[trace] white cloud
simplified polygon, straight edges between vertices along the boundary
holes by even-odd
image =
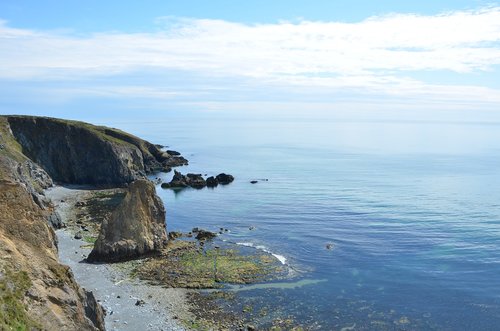
[[[0,21],[0,78],[9,79],[53,78],[74,79],[96,75],[110,75],[144,70],[180,69],[207,75],[247,77],[270,84],[297,86],[316,86],[326,88],[358,88],[377,92],[458,95],[466,90],[477,98],[490,97],[493,90],[485,87],[475,89],[428,85],[406,77],[406,73],[414,71],[447,71],[459,73],[487,71],[500,63],[500,7],[489,7],[478,10],[454,12],[433,16],[424,16],[409,14],[395,14],[372,18],[356,23],[322,22],[303,21],[298,23],[281,22],[274,24],[249,25],[218,20],[165,18],[158,20],[164,29],[154,33],[98,33],[82,37],[65,33],[10,28],[5,21]],[[163,95],[144,88],[151,95]],[[133,92],[142,92],[140,87]]]

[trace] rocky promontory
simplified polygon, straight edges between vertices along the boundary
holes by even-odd
[[[80,122],[41,117],[23,116],[5,116],[6,120],[15,139],[21,146],[23,154],[42,167],[54,181],[69,184],[120,185],[142,178],[147,174],[156,171],[170,171],[172,166],[186,165],[188,161],[177,153],[171,154],[144,140],[119,130]]]

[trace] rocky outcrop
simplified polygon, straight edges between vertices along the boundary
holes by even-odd
[[[157,252],[165,246],[167,239],[165,220],[165,210],[162,202],[155,192],[155,187],[150,181],[144,180],[138,180],[131,183],[128,188],[125,196],[122,201],[113,212],[109,219],[103,221],[98,238],[91,253],[87,259],[90,262],[112,262],[130,259],[147,254]]]
[[[21,146],[23,153],[40,166],[57,182],[76,184],[121,185],[144,177],[148,173],[155,171],[170,171],[171,167],[187,164],[187,160],[178,155],[171,155],[152,144],[139,138],[116,129],[91,125],[86,123],[41,117],[21,116],[5,116],[13,135]]]
[[[182,175],[179,171],[174,170],[174,175],[172,179],[169,183],[162,183],[161,187],[165,189],[169,188],[176,189],[181,189],[186,187],[190,187],[194,188],[199,189],[206,187],[210,187],[212,188],[218,186],[219,184],[226,185],[234,181],[234,176],[222,173],[216,176],[217,177],[211,176],[205,180],[201,174],[197,174],[189,173],[186,175]]]
[[[222,173],[216,176],[216,180],[217,180],[219,184],[224,185],[230,184],[230,183],[234,181],[234,177],[233,176],[229,174]]]
[[[3,147],[0,152],[0,330],[9,330],[104,330],[103,310],[96,300],[78,285],[68,267],[60,264],[58,258],[55,233],[47,222],[52,212],[49,202],[44,200],[40,191],[51,182],[45,172],[35,165],[22,154],[20,147],[10,133],[8,124],[5,118],[0,117],[0,143]]]

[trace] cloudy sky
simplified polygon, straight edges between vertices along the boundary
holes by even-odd
[[[500,111],[500,2],[458,0],[414,2],[393,1],[265,0],[248,1],[198,0],[172,1],[163,0],[135,1],[37,1],[1,0],[0,7],[0,113],[44,112],[50,109],[108,111],[124,109],[172,111],[203,110],[209,111],[226,110],[246,112],[267,109],[283,111],[317,109],[324,111],[379,108],[402,109],[457,109],[471,111]]]

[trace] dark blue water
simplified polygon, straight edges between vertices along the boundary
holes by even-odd
[[[182,152],[189,160],[191,165],[181,170],[212,175],[227,171],[236,177],[234,184],[214,189],[174,191],[157,189],[166,205],[169,230],[188,231],[195,226],[214,230],[224,226],[232,231],[223,238],[231,241],[263,246],[287,259],[286,263],[311,284],[290,289],[270,288],[239,292],[251,303],[268,307],[270,318],[291,316],[299,323],[318,329],[330,330],[352,327],[357,330],[417,329],[460,330],[496,330],[500,324],[500,152],[500,125],[494,123],[452,122],[359,121],[286,119],[228,119],[206,116],[197,119],[192,117],[160,118],[153,120],[104,122]],[[249,180],[268,178],[252,186]],[[333,243],[332,251],[325,248],[327,243]]]

